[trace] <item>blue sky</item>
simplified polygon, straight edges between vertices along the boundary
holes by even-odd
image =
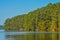
[[[49,3],[53,3],[60,2],[60,0],[0,0],[0,25],[3,25],[6,19],[9,18],[19,15],[27,13],[38,8],[40,8],[47,5]]]

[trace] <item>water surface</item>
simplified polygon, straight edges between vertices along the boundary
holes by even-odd
[[[0,40],[60,40],[60,33],[58,33],[54,32],[54,33],[47,32],[43,33],[45,32],[5,32],[4,30],[0,30]]]

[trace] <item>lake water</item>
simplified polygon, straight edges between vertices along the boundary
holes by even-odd
[[[4,30],[0,30],[0,40],[60,40],[60,33],[54,33],[44,32],[46,33],[40,32],[5,32]]]

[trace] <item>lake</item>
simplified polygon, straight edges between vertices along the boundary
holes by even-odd
[[[54,33],[47,32],[43,33],[45,32],[5,32],[4,30],[0,30],[0,40],[60,40],[60,33],[58,33],[54,32]]]

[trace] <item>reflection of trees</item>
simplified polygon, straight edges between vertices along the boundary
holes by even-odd
[[[28,34],[16,35],[7,35],[5,36],[7,40],[60,40],[60,34],[57,34],[59,35],[57,39],[57,35],[56,33],[31,33],[33,34]]]
[[[11,40],[24,40],[21,38],[25,37],[22,35],[6,35],[6,39]]]

